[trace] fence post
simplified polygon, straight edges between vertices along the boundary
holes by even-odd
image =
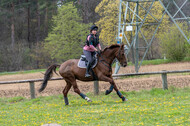
[[[30,89],[31,99],[34,99],[35,97],[35,87],[34,82],[29,82],[30,84]]]
[[[162,79],[163,89],[166,90],[167,89],[168,91],[167,78],[167,73],[162,73]]]
[[[97,95],[99,94],[99,82],[98,81],[94,81],[94,94]]]

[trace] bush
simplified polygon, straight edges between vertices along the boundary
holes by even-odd
[[[187,55],[188,56],[189,50],[189,48],[190,50],[189,45],[184,37],[178,29],[174,23],[170,28],[170,29],[165,32],[160,34],[161,46],[161,50],[163,55],[164,53],[168,59],[176,61],[180,61],[184,59]],[[182,23],[177,24],[185,31],[186,34],[188,27],[188,26]]]
[[[14,45],[14,48],[11,48],[9,44],[0,46],[0,71],[16,71],[25,69],[26,67],[31,65],[29,59],[30,61],[29,52],[30,54],[27,44],[21,41],[18,42],[18,43]]]

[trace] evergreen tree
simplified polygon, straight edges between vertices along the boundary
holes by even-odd
[[[71,2],[63,5],[59,8],[58,9],[58,13],[57,15],[53,17],[53,21],[54,25],[52,29],[52,32],[48,34],[48,36],[46,39],[45,48],[50,54],[52,59],[55,59],[60,62],[63,61],[74,58],[79,58],[79,57],[82,53],[82,47],[86,38],[87,31],[89,26],[81,23],[82,21],[81,17],[78,15],[76,7]]]

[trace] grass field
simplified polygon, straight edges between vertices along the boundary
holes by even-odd
[[[8,98],[0,98],[0,126],[19,126],[23,125],[30,126],[38,126],[44,124],[51,123],[55,123],[63,125],[61,126],[70,125],[83,125],[108,126],[124,125],[122,126],[131,125],[141,125],[150,126],[155,125],[159,126],[164,125],[172,126],[177,125],[190,125],[190,88],[179,89],[171,87],[170,86],[169,90],[155,89],[148,91],[143,90],[138,92],[133,91],[131,92],[122,92],[128,99],[128,101],[123,103],[114,92],[107,96],[103,95],[95,96],[91,94],[87,94],[93,101],[92,103],[88,103],[77,95],[69,95],[70,106],[65,106],[62,95],[58,96],[41,97],[33,100],[26,99],[22,97]]]

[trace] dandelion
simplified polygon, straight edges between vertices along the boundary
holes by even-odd
[[[83,123],[88,124],[87,122],[83,121],[82,120]]]

